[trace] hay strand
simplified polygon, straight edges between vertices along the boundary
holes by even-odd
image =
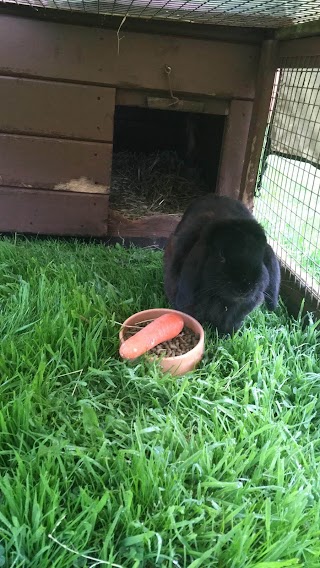
[[[139,218],[144,216],[162,214],[182,214],[191,201],[197,196],[205,194],[209,189],[201,179],[196,169],[188,168],[175,152],[166,151],[148,154],[128,152],[119,152],[114,154],[110,196],[110,207],[120,212],[128,218]]]

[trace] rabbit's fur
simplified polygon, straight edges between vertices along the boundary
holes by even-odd
[[[188,208],[173,234],[169,238],[164,254],[165,292],[170,302],[175,309],[188,313],[203,323],[208,323],[217,329],[220,334],[232,333],[240,328],[245,317],[256,307],[265,301],[268,308],[273,311],[277,306],[280,284],[280,270],[279,263],[271,247],[267,243],[266,237],[263,229],[242,202],[225,197],[208,194],[202,198],[195,200]]]

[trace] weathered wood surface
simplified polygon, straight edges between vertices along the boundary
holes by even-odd
[[[182,99],[179,104],[170,106],[168,106],[169,102],[171,104],[173,100],[166,97],[158,97],[157,95],[151,96],[149,92],[135,90],[117,89],[116,94],[116,104],[124,106],[133,106],[145,108],[155,108],[175,111],[188,112],[200,112],[205,114],[220,115],[228,115],[230,102],[231,101],[223,99],[216,99],[202,96],[200,99],[195,96]],[[148,98],[153,99],[151,105],[148,104]]]
[[[300,57],[300,65],[303,67],[309,67],[313,65],[312,61],[304,60],[305,57],[320,56],[320,37],[311,37],[307,38],[295,39],[284,41],[279,42],[278,60],[285,58],[293,58]],[[291,65],[294,67],[298,63],[293,61]],[[286,64],[290,65],[289,61]]]
[[[31,80],[19,78],[1,76],[0,81],[0,132],[41,135],[52,137],[112,142],[113,136],[113,124],[115,97],[115,89],[103,87],[71,84],[48,81]]]
[[[290,313],[296,318],[300,312],[302,300],[304,300],[303,314],[309,313],[313,313],[316,319],[320,319],[320,299],[310,293],[310,291],[306,290],[303,282],[300,283],[295,277],[289,268],[283,266],[281,270],[281,276],[282,280],[281,285],[281,295]]]
[[[55,235],[106,237],[107,233],[108,215],[108,195],[97,195],[75,194],[62,192],[58,193],[53,191],[0,187],[0,233],[25,233]]]
[[[320,36],[320,20],[318,20],[295,25],[289,26],[276,30],[275,35],[276,39],[281,40],[289,40],[302,38],[307,37],[313,37]]]
[[[251,101],[245,101],[233,100],[231,102],[224,135],[222,149],[220,165],[217,188],[217,194],[224,195],[238,199],[239,196],[247,143],[253,104]]]
[[[113,86],[125,88],[137,88],[154,89],[169,93],[168,77],[164,70],[166,65],[171,66],[171,86],[175,93],[194,93],[231,98],[254,98],[256,73],[258,68],[260,47],[256,45],[241,44],[223,41],[213,41],[122,31],[123,38],[119,44],[116,32],[112,30],[75,26],[26,19],[3,15],[0,19],[0,74],[25,76]]]
[[[110,182],[112,154],[112,145],[108,143],[85,142],[57,139],[51,139],[28,136],[20,136],[5,134],[0,134],[0,185],[7,186],[40,188],[45,189],[54,189],[56,185],[84,177],[91,181],[95,184],[105,186],[106,193]]]
[[[252,27],[243,27],[220,25],[184,22],[180,20],[176,21],[168,19],[164,20],[158,19],[148,19],[130,16],[123,25],[123,16],[90,13],[71,10],[60,9],[49,10],[38,5],[34,7],[20,4],[5,3],[0,5],[0,14],[7,14],[15,16],[68,24],[103,28],[117,31],[122,23],[122,31],[141,32],[152,34],[156,34],[191,37],[201,39],[213,39],[243,43],[249,43],[258,44],[264,39],[272,37],[273,31],[268,29]]]
[[[256,97],[253,106],[252,115],[249,132],[240,191],[240,199],[252,210],[255,187],[260,160],[271,101],[271,97],[276,69],[276,65],[278,54],[278,46],[276,41],[269,40],[264,43],[262,51],[256,90]]]
[[[129,219],[125,217],[120,213],[110,208],[109,211],[108,235],[114,237],[146,237],[150,238],[163,237],[167,238],[174,230],[181,218],[179,215],[165,215],[167,214],[149,216],[138,219]]]

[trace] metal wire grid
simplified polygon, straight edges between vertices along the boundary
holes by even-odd
[[[274,84],[263,153],[260,164],[260,174],[257,185],[255,203],[255,216],[264,225],[269,236],[269,242],[274,248],[283,265],[288,268],[305,293],[310,292],[320,306],[320,127],[320,58],[299,58],[283,60],[281,66],[277,73]]]
[[[150,19],[164,19],[221,25],[277,28],[316,20],[320,18],[320,0],[173,0],[28,0],[0,0],[0,2],[27,5],[37,8],[48,8],[108,15],[127,16]]]

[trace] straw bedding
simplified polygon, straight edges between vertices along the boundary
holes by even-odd
[[[114,154],[110,196],[110,207],[120,212],[128,218],[139,218],[145,216],[163,214],[182,214],[191,201],[197,196],[206,193],[208,189],[205,183],[201,180],[199,172],[193,168],[188,168],[184,161],[180,159],[175,152],[167,151],[150,154],[142,154],[130,152],[120,152]]]

